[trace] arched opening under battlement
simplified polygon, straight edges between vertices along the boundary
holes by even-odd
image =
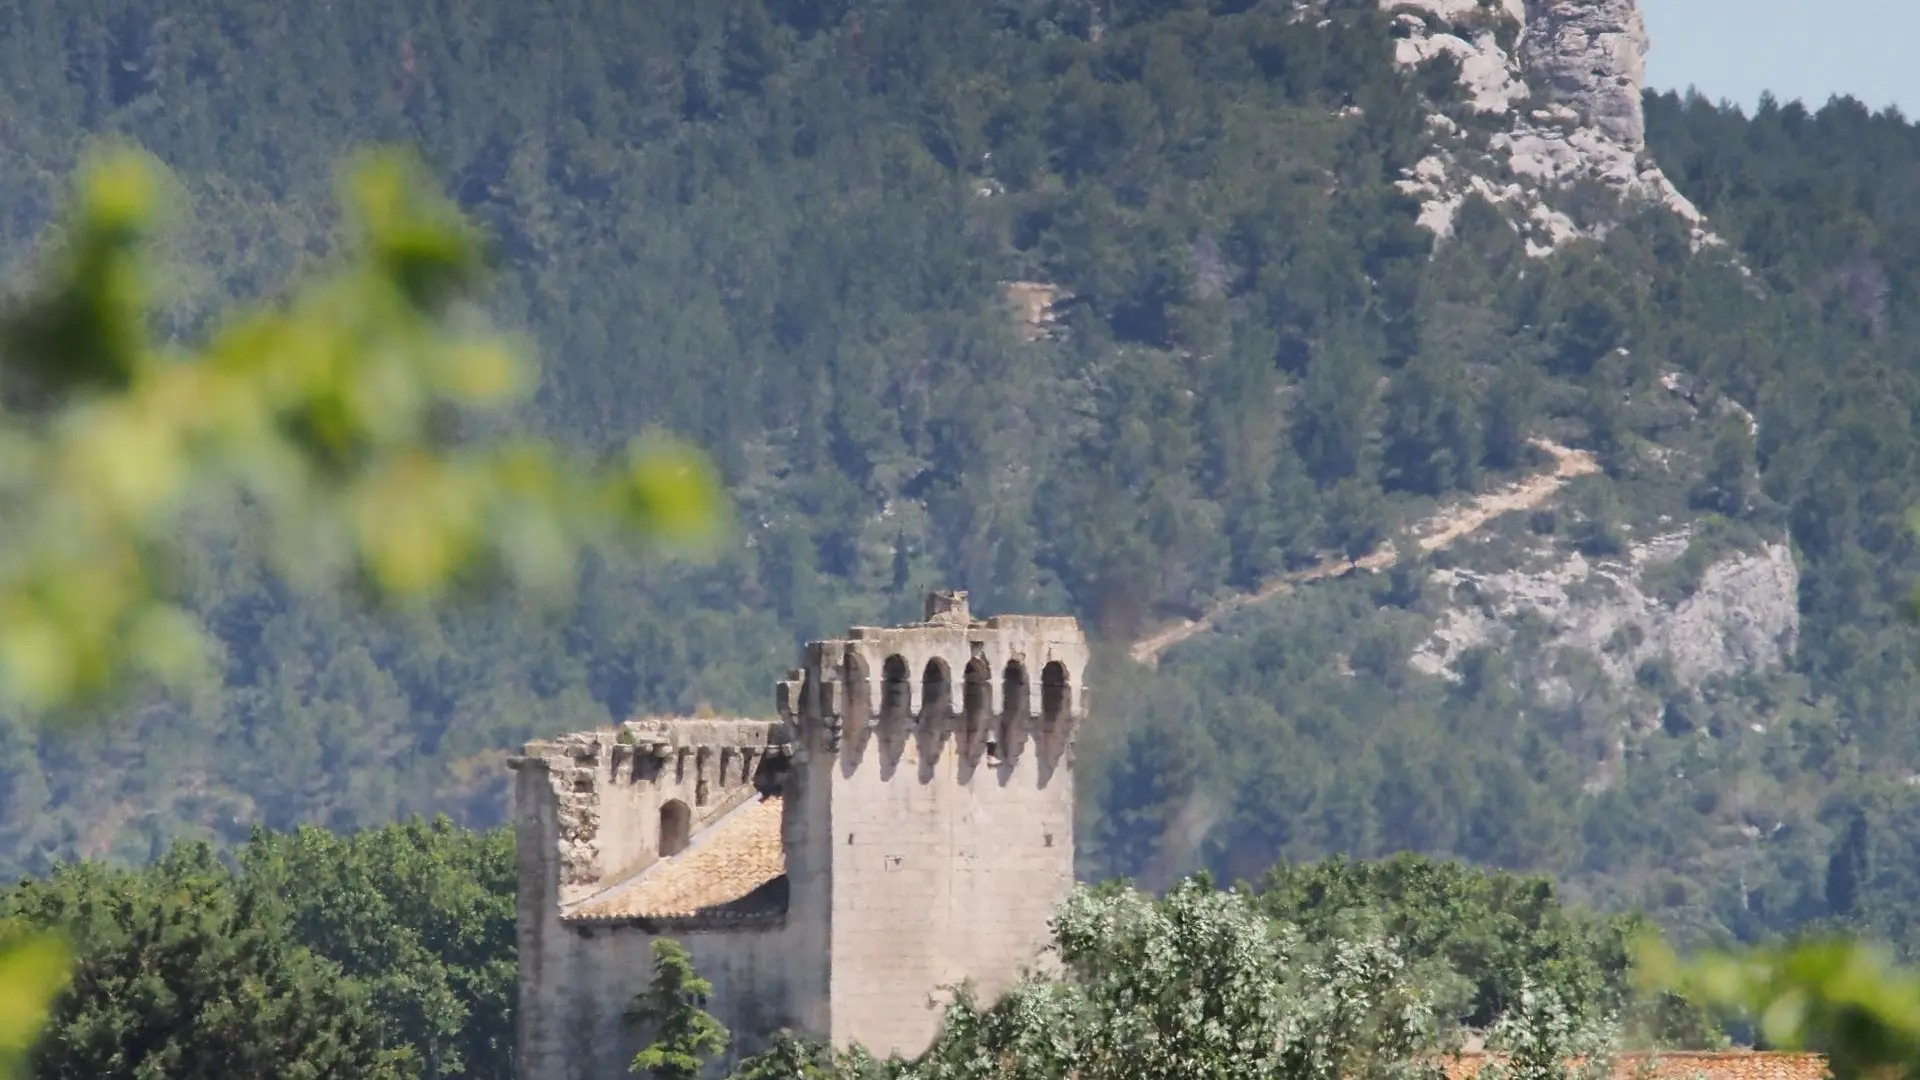
[[[692,812],[684,802],[676,799],[668,801],[661,806],[659,813],[658,853],[661,858],[673,856],[685,850],[690,840]]]
[[[1067,716],[1071,699],[1071,676],[1064,664],[1058,660],[1047,663],[1042,671],[1041,688],[1041,711],[1043,723],[1049,730]]]
[[[910,671],[907,660],[903,656],[896,654],[887,657],[883,664],[883,681],[882,685],[880,719],[883,724],[904,721],[911,711],[911,694]]]
[[[945,718],[952,708],[952,692],[950,671],[944,660],[934,657],[928,661],[924,669],[922,678],[921,715],[923,720],[940,720]]]
[[[1003,669],[1002,684],[1002,707],[991,750],[992,756],[1005,760],[1015,757],[1027,735],[1028,718],[1030,711],[1030,689],[1026,669],[1019,660],[1009,660]]]
[[[958,744],[963,755],[969,758],[982,748],[983,741],[991,741],[995,736],[995,724],[993,715],[992,668],[986,658],[975,656],[963,668],[962,706],[958,728]]]
[[[1031,708],[1028,676],[1023,663],[1018,660],[1009,660],[1003,669],[1002,688],[1003,715],[1013,717],[1028,715]]]
[[[865,661],[857,652],[850,650],[846,656],[841,690],[844,695],[842,722],[847,729],[857,731],[866,726],[871,715],[870,686],[870,673]]]
[[[991,667],[984,658],[976,657],[967,664],[963,673],[963,714],[970,730],[976,730],[990,719],[992,710]]]

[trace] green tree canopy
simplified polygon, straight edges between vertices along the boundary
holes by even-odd
[[[156,1076],[191,1078],[399,1078],[419,1075],[419,1062],[406,1051],[385,1049],[369,993],[335,965],[299,944],[291,931],[289,912],[269,893],[237,886],[205,845],[178,849],[146,872],[111,871],[88,863],[63,869],[45,881],[24,883],[0,897],[0,927],[57,928],[70,940],[78,958],[68,991],[59,997],[32,1054],[32,1075],[42,1078],[136,1078]]]
[[[216,1075],[230,1062],[239,1075],[402,1075],[412,1077],[506,1078],[511,1075],[517,876],[512,837],[506,829],[472,832],[441,820],[409,822],[341,837],[310,826],[285,834],[260,830],[235,853],[234,870],[215,860],[206,844],[182,843],[146,867],[127,869],[85,861],[0,889],[0,933],[8,941],[26,934],[75,953],[73,982],[54,1004],[53,1022],[30,1055],[15,1055],[31,1076]],[[9,994],[32,988],[33,982],[7,982]]]

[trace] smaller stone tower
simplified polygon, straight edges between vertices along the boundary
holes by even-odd
[[[726,1067],[783,1026],[887,1054],[917,1055],[936,1033],[948,987],[967,980],[990,997],[1042,959],[1051,914],[1072,888],[1072,743],[1087,706],[1087,644],[1072,618],[1017,616],[972,619],[964,592],[930,595],[924,622],[892,629],[854,628],[845,639],[813,642],[778,690],[779,720],[648,719],[532,744],[515,760],[520,992],[516,1073],[525,1080],[615,1080],[638,1049],[640,1036],[620,1022],[627,1004],[647,983],[652,939],[676,937],[715,988],[708,1007],[735,1033]]]

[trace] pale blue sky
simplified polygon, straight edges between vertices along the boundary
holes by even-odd
[[[1920,0],[1640,0],[1652,47],[1647,59],[1647,80],[1652,89],[1684,90],[1690,83],[1711,99],[1730,99],[1751,111],[1762,90],[1770,90],[1783,102],[1799,98],[1815,109],[1834,94],[1849,93],[1876,110],[1896,103],[1910,120],[1920,117]]]

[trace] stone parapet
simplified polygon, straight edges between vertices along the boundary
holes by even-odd
[[[964,591],[931,594],[923,623],[899,627],[854,627],[845,638],[811,642],[805,648],[802,665],[776,687],[776,703],[797,751],[839,754],[848,739],[863,747],[866,733],[938,739],[954,734],[963,750],[979,749],[998,759],[1018,752],[1029,740],[1057,751],[1067,746],[1090,705],[1086,677],[1091,652],[1075,618],[1000,615],[982,621],[971,617]]]
[[[788,756],[784,725],[778,720],[731,718],[672,718],[650,717],[592,731],[574,733],[528,743],[522,755],[509,759],[510,769],[545,771],[554,802],[562,904],[574,902],[594,891],[632,876],[658,858],[658,817],[667,802],[687,807],[687,827],[693,832],[770,785]]]

